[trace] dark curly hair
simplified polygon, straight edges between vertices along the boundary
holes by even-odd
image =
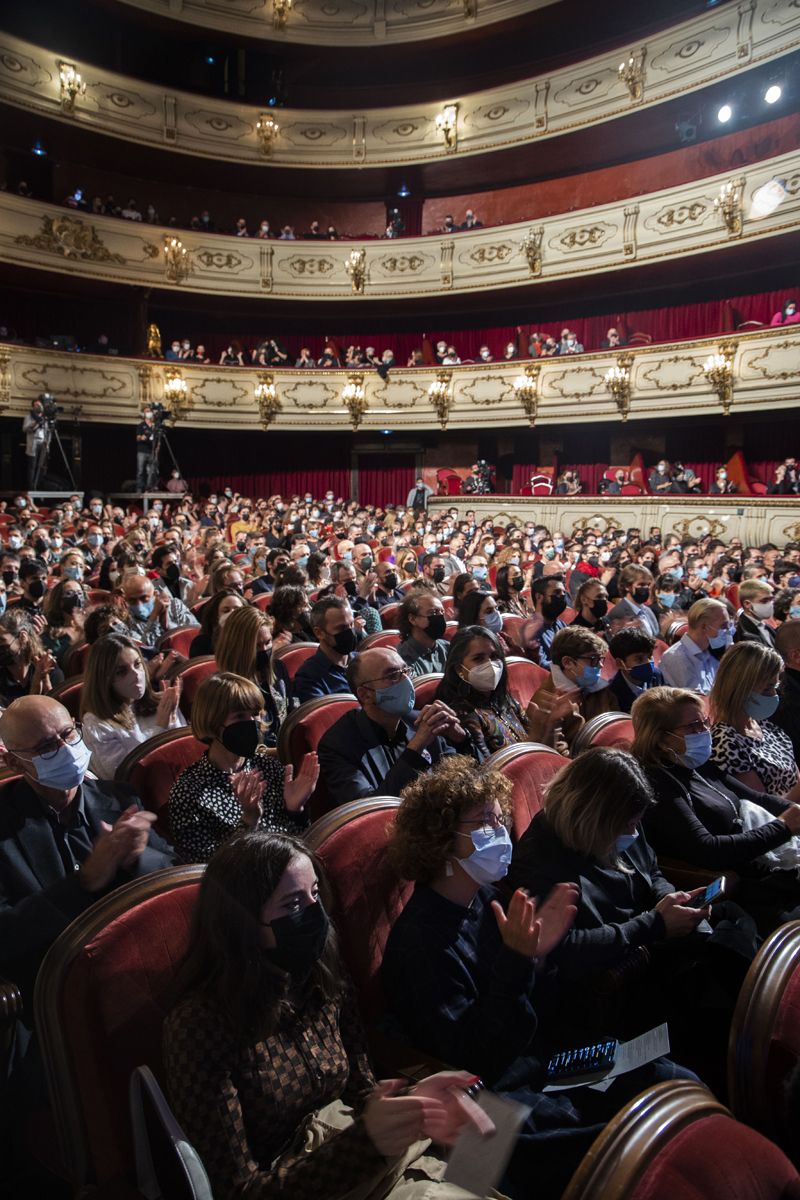
[[[449,855],[456,827],[466,812],[498,802],[506,822],[511,815],[512,783],[497,771],[480,771],[471,760],[461,755],[452,755],[440,760],[432,770],[421,775],[400,793],[402,802],[397,812],[389,847],[392,862],[402,878],[428,884],[441,872]]]

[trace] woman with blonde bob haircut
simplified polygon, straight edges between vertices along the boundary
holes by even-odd
[[[633,704],[632,717],[635,737],[631,750],[646,772],[658,802],[645,813],[644,824],[648,839],[659,856],[668,856],[715,873],[735,871],[739,877],[735,900],[755,919],[762,934],[800,914],[800,886],[796,869],[781,860],[793,835],[800,832],[800,806],[748,786],[710,760],[711,736],[701,697],[686,689],[662,687],[647,691]]]
[[[100,779],[113,780],[116,769],[130,751],[155,735],[186,724],[178,706],[181,692],[180,678],[170,685],[162,681],[160,693],[154,692],[145,662],[137,645],[128,637],[118,634],[109,634],[94,642],[89,652],[81,695],[81,710],[84,740],[92,753],[91,769]]]
[[[709,698],[713,722],[711,758],[719,767],[753,790],[784,797],[791,802],[800,801],[800,783],[791,741],[783,731],[769,719],[775,712],[779,703],[778,686],[783,668],[782,658],[775,650],[759,642],[739,642],[727,650],[721,661]]]
[[[559,973],[559,1003],[566,1020],[583,1029],[624,1038],[668,1020],[677,1057],[703,1058],[707,1037],[724,1034],[742,978],[756,948],[756,928],[743,912],[725,904],[715,906],[714,915],[735,918],[724,923],[723,935],[693,936],[700,921],[712,917],[708,907],[692,907],[689,902],[703,891],[678,892],[662,873],[640,825],[654,801],[652,787],[634,756],[619,749],[593,747],[565,766],[553,779],[545,795],[544,809],[535,816],[514,851],[508,882],[543,900],[564,880],[578,887],[577,918],[551,958]],[[715,978],[717,972],[733,985],[724,1002]],[[604,1005],[601,998],[614,977],[613,1004]],[[724,946],[735,943],[736,954],[723,964]],[[708,943],[715,947],[707,958]]]
[[[259,828],[288,833],[301,833],[308,823],[303,808],[316,785],[319,771],[316,752],[305,755],[296,779],[291,765],[283,767],[275,757],[259,750],[258,719],[263,709],[262,692],[253,681],[228,671],[210,675],[200,686],[192,706],[192,731],[196,739],[207,744],[206,753],[181,773],[170,791],[169,816],[174,844],[183,862],[207,862],[217,847],[239,830]]]
[[[279,729],[289,710],[289,680],[284,668],[272,662],[272,622],[267,614],[254,607],[248,606],[231,612],[218,632],[214,652],[219,671],[236,674],[250,680],[260,689],[265,716],[262,729],[262,739],[265,745],[276,747]]]

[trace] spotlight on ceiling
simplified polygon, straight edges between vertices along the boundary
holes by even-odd
[[[724,104],[718,111],[717,116],[719,123],[726,123],[731,119],[733,111],[730,105]]]
[[[782,93],[782,87],[776,84],[772,84],[765,92],[764,99],[768,104],[773,104],[780,100]]]

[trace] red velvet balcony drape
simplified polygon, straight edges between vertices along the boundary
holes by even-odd
[[[226,486],[248,498],[265,498],[278,494],[288,497],[309,493],[316,498],[324,497],[327,491],[333,491],[336,498],[350,498],[350,471],[345,469],[333,470],[317,470],[276,472],[260,474],[238,474],[195,477],[188,480],[190,490],[196,494],[221,493]]]
[[[408,455],[408,461],[405,466],[397,462],[382,463],[379,456],[370,456],[364,455],[359,457],[358,474],[360,503],[384,508],[388,505],[405,505],[409,492],[414,484],[416,474],[412,457]]]

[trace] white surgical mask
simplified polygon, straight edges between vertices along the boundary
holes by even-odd
[[[475,690],[488,694],[493,693],[499,684],[503,673],[503,664],[497,660],[489,660],[471,669],[468,673],[467,680]]]
[[[475,850],[468,858],[456,860],[463,870],[478,884],[483,885],[497,882],[506,875],[511,861],[512,845],[508,830],[503,825],[489,831],[482,829],[474,830],[470,835],[459,832],[459,836],[470,837]]]

